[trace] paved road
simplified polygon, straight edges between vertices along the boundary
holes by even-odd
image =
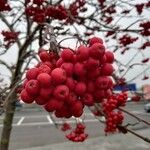
[[[14,118],[13,125],[12,134],[10,144],[10,150],[16,150],[21,148],[25,148],[29,147],[47,145],[53,143],[59,143],[67,141],[64,137],[64,133],[57,129],[56,128],[53,121],[46,112],[41,109],[37,108],[33,109],[23,109],[19,111],[17,111]],[[103,127],[104,129],[104,124],[100,123],[98,123],[97,119],[95,119],[93,115],[87,110],[85,115],[80,118],[79,117],[79,121],[83,121],[86,123],[87,127],[87,133],[89,134],[89,138],[104,136]],[[135,114],[150,122],[150,114],[144,112],[143,108],[143,104],[129,103],[126,109]],[[145,128],[149,127],[145,125],[141,123],[135,126],[134,125],[134,129],[139,129]],[[132,123],[138,122],[136,120],[130,117],[126,117],[125,123],[129,122]],[[63,122],[62,120],[58,119],[55,118],[55,122],[59,124],[59,128]],[[1,134],[3,116],[1,116],[0,119],[0,132]],[[73,127],[76,120],[72,118],[69,121]]]
[[[19,149],[22,150],[150,150],[150,144],[148,143],[147,143],[141,139],[134,136],[134,135],[127,133],[129,134],[123,135],[125,134],[116,134],[105,137],[101,136],[94,138],[90,138],[85,141],[86,142],[80,143],[74,143],[69,141],[60,143],[56,143],[43,146],[27,148]],[[143,129],[141,130],[137,130],[138,134],[142,134],[146,136],[146,137],[150,137],[150,130],[148,129]]]

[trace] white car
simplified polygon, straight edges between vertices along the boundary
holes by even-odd
[[[145,105],[144,108],[147,113],[150,113],[150,103],[149,103]]]
[[[129,97],[128,96],[127,101],[132,101],[132,99],[133,98]]]

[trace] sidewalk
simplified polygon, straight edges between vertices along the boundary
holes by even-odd
[[[82,143],[73,143],[68,141],[63,143],[53,144],[40,147],[36,147],[25,149],[19,149],[22,150],[150,150],[150,143],[148,143],[139,138],[134,136],[134,135],[129,134],[125,135],[121,134],[116,134],[118,135],[114,135],[105,137],[100,137],[89,139],[86,141]],[[137,131],[137,132],[146,137],[150,138],[150,128],[148,129]]]

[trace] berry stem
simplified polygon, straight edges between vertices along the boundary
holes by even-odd
[[[53,122],[55,127],[58,129],[59,129],[58,122],[57,124],[51,113],[49,113],[49,116],[52,121]]]
[[[140,122],[144,122],[145,124],[150,125],[150,122],[148,122],[139,117],[138,117],[124,109],[119,107],[118,110],[119,110],[126,113],[127,114],[135,118]]]
[[[118,127],[119,131],[122,131],[122,133],[127,133],[128,132],[142,139],[146,142],[150,143],[150,139],[141,135],[137,133],[132,130],[131,130],[124,126],[119,125]],[[147,122],[149,126],[149,122],[146,121],[140,118],[125,110],[121,108],[118,108],[118,110],[122,111],[136,118],[137,119],[139,120],[137,121],[142,121],[147,124]],[[99,117],[95,116],[96,120],[97,118],[99,122],[103,123],[105,123],[101,121]],[[88,107],[91,112],[93,112],[91,108],[89,107]],[[102,110],[101,112],[103,113]]]
[[[120,126],[120,127],[134,135],[142,139],[146,142],[150,143],[150,139],[139,134],[135,132],[134,131],[122,126]]]

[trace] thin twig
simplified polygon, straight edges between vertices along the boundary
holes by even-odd
[[[150,139],[141,135],[137,133],[132,130],[129,129],[122,126],[120,126],[132,134],[142,139],[146,142],[150,143]]]
[[[118,110],[122,110],[121,111],[126,113],[131,116],[137,119],[138,121],[143,122],[148,125],[150,125],[150,122],[148,122],[139,117],[138,117],[124,109],[119,107]]]

